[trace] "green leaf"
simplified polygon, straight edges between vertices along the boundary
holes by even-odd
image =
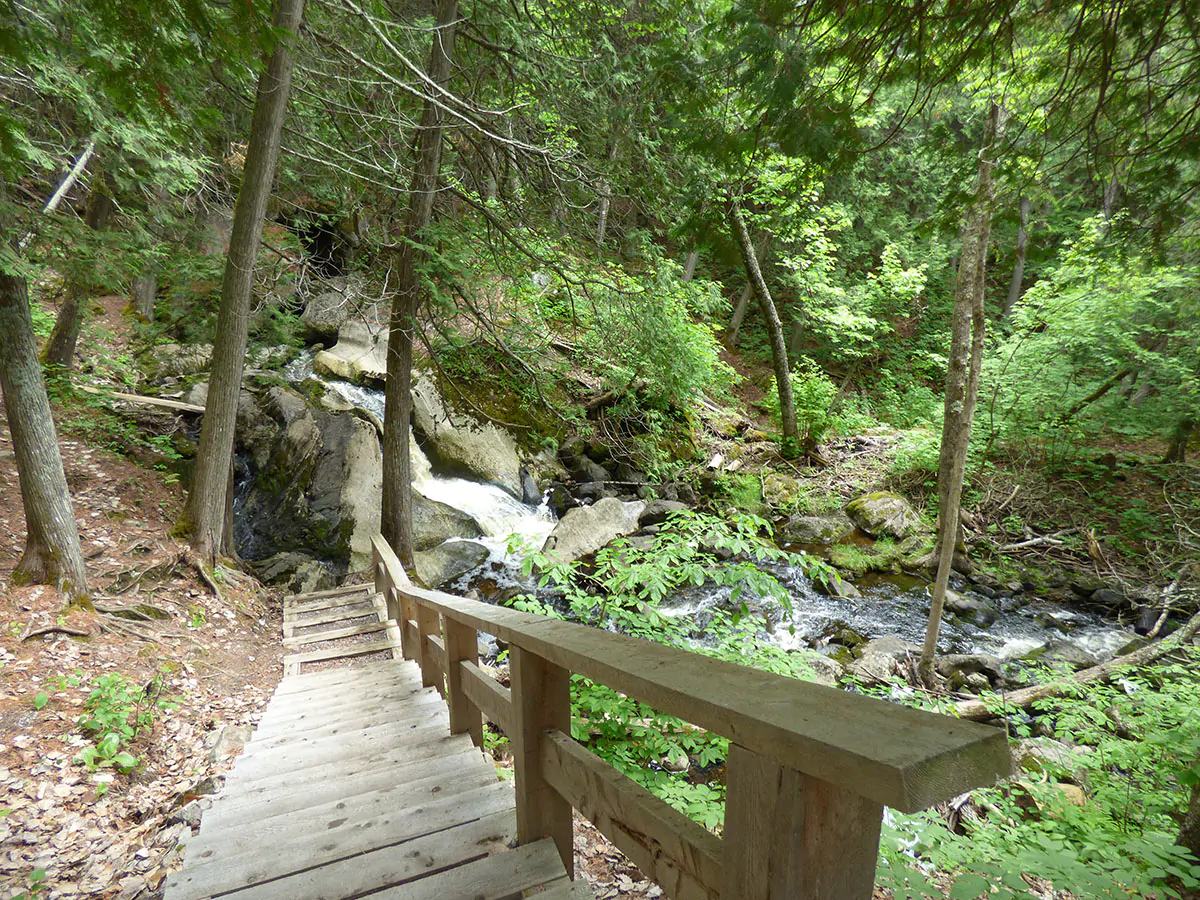
[[[973,900],[988,893],[990,888],[989,882],[981,876],[973,874],[967,874],[957,877],[948,893],[949,900]]]
[[[35,710],[40,710],[44,708],[49,701],[49,694],[45,692],[39,692],[34,696],[33,703]]]
[[[115,766],[123,772],[129,771],[136,767],[138,763],[138,758],[126,751],[122,751],[113,757],[112,761]]]

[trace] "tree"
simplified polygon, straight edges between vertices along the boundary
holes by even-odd
[[[985,274],[995,188],[993,174],[997,144],[1002,125],[1002,110],[994,100],[989,107],[979,158],[977,179],[973,200],[964,222],[962,252],[955,285],[951,326],[951,347],[946,379],[944,414],[938,473],[939,512],[936,551],[938,564],[925,640],[918,668],[921,679],[931,684],[933,663],[944,602],[954,555],[958,544],[960,505],[968,445],[977,398],[986,322],[984,314]]]
[[[247,342],[255,263],[261,239],[264,217],[274,178],[294,65],[292,46],[302,21],[304,0],[277,0],[273,23],[278,38],[258,85],[242,182],[235,208],[230,245],[223,278],[210,385],[193,484],[177,532],[187,535],[203,562],[211,564],[218,555],[231,553],[229,507],[235,425]]]
[[[389,319],[383,448],[383,497],[381,523],[382,536],[391,544],[404,566],[413,566],[413,549],[410,441],[412,403],[411,384],[413,338],[422,292],[422,264],[427,257],[423,242],[431,219],[440,171],[445,107],[436,95],[450,79],[458,14],[458,0],[435,0],[435,20],[427,66],[428,82],[434,87],[424,100],[421,118],[413,144],[413,170],[408,211],[397,262],[397,287]]]

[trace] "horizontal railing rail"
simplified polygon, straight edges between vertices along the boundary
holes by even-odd
[[[375,585],[401,629],[404,656],[419,663],[424,685],[436,687],[448,701],[452,733],[469,733],[480,747],[485,716],[510,739],[514,759],[518,838],[522,842],[553,837],[569,873],[573,871],[572,807],[588,819],[672,898],[725,898],[733,900],[866,900],[872,892],[884,805],[908,812],[924,809],[1009,774],[1011,763],[1005,734],[1000,730],[770,673],[631,637],[413,586],[388,543],[374,537]],[[570,738],[570,674],[580,674],[659,710],[729,739],[725,827],[718,839]],[[500,685],[478,665],[479,631],[509,644],[511,690]]]

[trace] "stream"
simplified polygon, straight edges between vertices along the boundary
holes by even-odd
[[[847,628],[868,639],[892,634],[919,645],[923,640],[929,606],[927,582],[915,576],[871,574],[855,581],[862,597],[842,598],[825,595],[795,565],[771,568],[793,600],[791,614],[781,610],[765,624],[771,640],[785,650],[811,648],[830,653],[838,648],[829,640]],[[1133,631],[1096,615],[1024,595],[985,600],[997,613],[996,620],[985,628],[947,614],[940,631],[939,650],[943,653],[987,653],[1005,660],[1019,660],[1065,644],[1098,662],[1105,661],[1136,637]],[[555,526],[555,518],[545,502],[537,507],[519,502],[499,487],[435,474],[423,452],[413,455],[414,489],[426,497],[466,512],[478,522],[486,537],[474,539],[488,547],[492,555],[481,566],[446,587],[461,591],[478,588],[488,597],[505,590],[537,591],[534,583],[520,575],[521,553],[509,551],[509,537],[517,535],[538,548]],[[364,408],[383,420],[383,391],[313,374],[310,354],[304,354],[282,372],[293,384],[315,379],[349,406]],[[707,585],[682,591],[662,604],[664,614],[689,617],[703,625],[706,611],[729,602],[730,588]],[[957,590],[969,598],[986,599],[960,584]]]

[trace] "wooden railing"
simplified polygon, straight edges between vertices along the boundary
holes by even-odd
[[[375,584],[401,629],[404,656],[419,663],[424,685],[437,687],[448,701],[451,732],[468,734],[481,746],[483,717],[496,724],[510,740],[514,759],[518,840],[523,843],[551,836],[569,873],[573,872],[572,807],[588,819],[673,899],[720,898],[727,900],[866,900],[872,893],[884,805],[908,812],[922,809],[1009,774],[1010,758],[1005,733],[995,729],[753,669],[627,636],[414,587],[387,542],[374,538]],[[569,678],[577,673],[731,740],[726,770],[727,802],[723,839],[711,834],[571,739]],[[509,644],[511,691],[490,678],[478,665],[477,632],[489,634]]]

